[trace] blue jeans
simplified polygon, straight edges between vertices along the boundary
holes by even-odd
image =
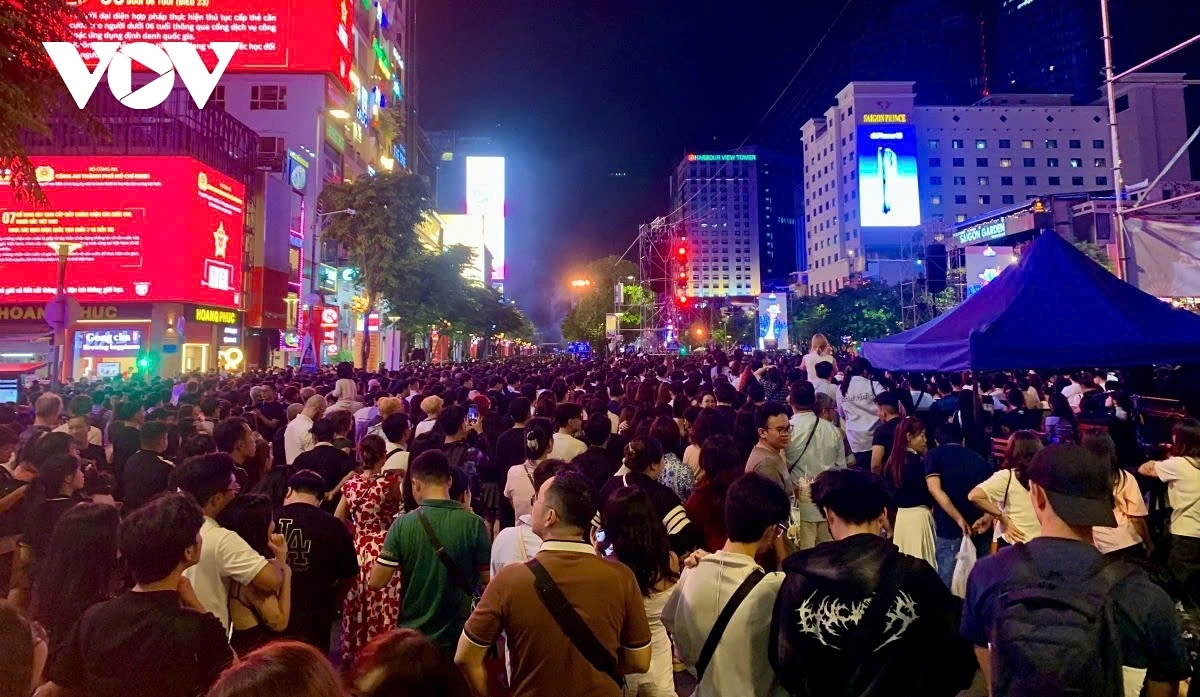
[[[937,571],[939,576],[948,588],[951,584],[958,550],[961,544],[962,536],[952,538],[935,537],[935,556],[938,566]],[[988,554],[991,540],[991,533],[989,532],[973,537],[976,548],[977,558],[981,559]]]

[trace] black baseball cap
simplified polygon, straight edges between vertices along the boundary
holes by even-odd
[[[294,489],[301,489],[323,493],[328,491],[328,486],[322,475],[311,469],[304,469],[296,472],[291,475],[288,480],[288,487]]]
[[[1045,490],[1055,513],[1066,523],[1076,526],[1115,527],[1113,487],[1109,465],[1095,457],[1081,446],[1070,444],[1056,444],[1045,448],[1036,455],[1028,467],[1027,474],[1029,481],[1036,483]]]

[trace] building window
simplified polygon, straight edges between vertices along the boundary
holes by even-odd
[[[1075,176],[1077,177],[1072,177],[1072,186],[1084,186],[1084,177],[1080,176]]]
[[[1059,158],[1047,158],[1046,163],[1047,167],[1054,168],[1059,167]]]
[[[208,103],[208,106],[220,110],[224,111],[226,107],[226,94],[224,86],[220,85],[216,86]]]
[[[1036,163],[1035,158],[1023,158],[1023,167],[1029,168],[1031,167],[1035,167]]]
[[[955,195],[955,201],[954,199],[955,204],[966,204],[967,200],[966,199],[966,195]]]
[[[1022,149],[1032,149],[1033,145],[1033,141],[1026,139],[1021,141],[1021,145]]]
[[[985,176],[980,176],[977,181],[979,186],[990,186],[990,181],[989,177]]]
[[[1056,149],[1058,146],[1056,139],[1045,139],[1045,147],[1048,149]]]
[[[1011,143],[1009,139],[999,139],[999,149],[1010,149]]]
[[[1073,140],[1069,140],[1069,149],[1081,149],[1081,141],[1072,139]]]
[[[1012,158],[1001,158],[998,165],[1002,168],[1010,168],[1012,165]]]
[[[931,198],[931,205],[941,205],[942,201],[941,195],[933,195]]]
[[[975,142],[976,149],[986,149],[987,145],[987,141],[983,139],[977,139]]]
[[[1108,178],[1104,176],[1099,176],[1101,177],[1096,177],[1095,182],[1096,180],[1096,185],[1101,186],[1108,186]]]
[[[1009,176],[1002,176],[1001,179],[1001,186],[1013,186],[1013,177]]]
[[[928,146],[930,150],[935,150],[939,149],[940,145],[940,141],[937,139],[932,139],[928,141]]]
[[[1015,201],[1014,196],[1010,194],[1002,195],[1002,204],[1013,204]]]
[[[965,221],[967,217],[965,214],[960,213],[955,215],[955,221],[956,223],[960,223],[965,222]]]
[[[966,186],[966,176],[954,176],[952,181],[953,185],[958,186]]]
[[[1082,158],[1070,158],[1069,163],[1071,168],[1078,168],[1082,167]]]
[[[964,141],[960,139],[953,139],[952,142],[952,149],[963,149],[964,145]]]
[[[1048,185],[1053,186],[1058,186],[1062,183],[1060,177],[1056,176],[1049,176],[1048,179]]]
[[[1093,149],[1103,149],[1105,146],[1105,141],[1100,139],[1096,139],[1092,141]]]
[[[1026,186],[1037,186],[1037,176],[1027,176],[1023,179]]]
[[[990,204],[990,195],[978,195],[978,204],[985,205]]]
[[[253,85],[251,89],[250,110],[287,110],[287,87],[280,85]]]
[[[941,167],[941,162],[940,158],[929,158],[929,167]]]
[[[985,167],[989,166],[988,158],[976,158],[976,167]]]
[[[932,176],[928,179],[930,179],[930,185],[942,185],[942,176]]]
[[[1106,158],[1094,158],[1094,167],[1107,167]]]
[[[965,158],[952,158],[952,167],[965,167]]]

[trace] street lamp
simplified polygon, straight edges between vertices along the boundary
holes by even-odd
[[[65,294],[65,274],[69,255],[82,247],[82,243],[67,241],[47,241],[46,243],[57,255],[57,272],[56,295],[48,305],[45,315],[53,330],[52,360],[48,371],[52,389],[57,389],[60,383],[60,375],[63,358],[63,348],[66,342],[66,328],[74,319],[68,315],[73,300]]]
[[[572,279],[569,285],[573,288],[579,290],[591,286],[591,281],[587,279]]]

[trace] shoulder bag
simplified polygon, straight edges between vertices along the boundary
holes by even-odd
[[[471,597],[475,599],[475,589],[466,576],[448,553],[425,516],[422,509],[418,508],[416,512],[424,530],[440,561],[446,568],[450,582]]]
[[[568,639],[593,667],[613,680],[619,687],[624,688],[624,678],[617,672],[617,660],[600,642],[595,635],[562,592],[558,585],[535,557],[525,564],[535,576],[534,586],[540,599]]]
[[[765,576],[765,572],[761,568],[757,568],[746,577],[733,594],[723,608],[707,637],[695,665],[697,683],[701,681],[717,647],[733,616],[738,608],[754,588]]]

